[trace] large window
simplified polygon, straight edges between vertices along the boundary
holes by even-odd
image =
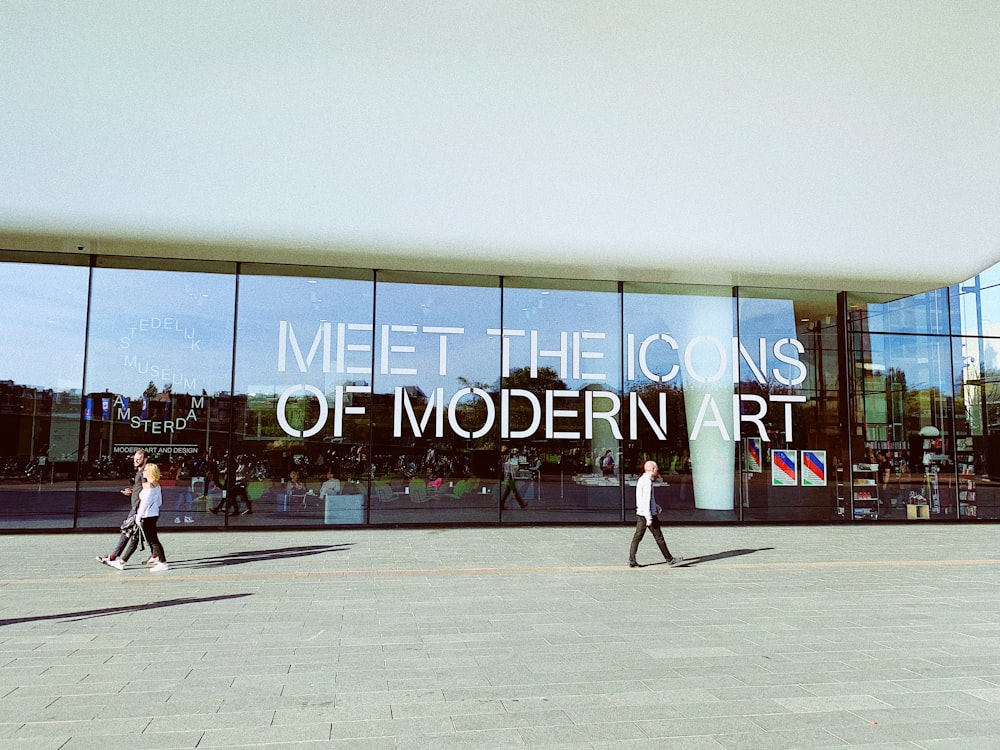
[[[746,519],[774,521],[830,521],[846,512],[837,498],[845,495],[848,455],[841,426],[838,344],[838,302],[835,293],[786,290],[739,288],[739,377],[741,470],[743,481],[743,514]]]
[[[499,279],[381,272],[377,275],[376,328],[377,353],[374,379],[373,430],[372,523],[486,523],[497,521],[496,471],[500,426],[496,391],[501,357]]]
[[[221,474],[228,458],[234,402],[231,392],[235,285],[234,266],[199,263],[197,272],[179,263],[174,270],[162,270],[168,262],[123,263],[116,259],[101,259],[93,273],[84,398],[84,420],[78,526],[118,526],[130,502],[118,492],[134,478],[131,456],[139,447],[148,450],[163,474],[162,524],[190,525],[216,523],[210,511],[220,505],[225,482]]]
[[[4,313],[0,318],[0,455],[0,528],[65,528],[73,526],[78,456],[89,269],[85,266],[42,263],[9,262],[9,256],[1,256],[0,293]],[[58,259],[68,264],[73,258]]]
[[[242,481],[233,486],[238,495],[228,506],[230,514],[240,512],[238,524],[304,525],[365,523],[372,460],[369,452],[373,345],[372,318],[374,291],[372,273],[244,265],[240,278],[235,377],[237,393],[232,475]]]
[[[972,447],[963,413],[961,433],[956,435],[953,363],[961,358],[961,343],[959,338],[910,334],[871,334],[864,328],[864,315],[858,310],[852,314],[850,337],[852,356],[852,479],[846,507],[856,520],[935,518],[957,518],[960,510],[956,474],[958,448],[965,454]]]
[[[503,521],[619,520],[622,516],[622,479],[631,469],[621,461],[621,298],[616,284],[602,283],[555,284],[522,279],[507,279],[504,284],[503,307],[501,385],[501,424],[506,428],[501,435],[499,505]],[[613,466],[601,460],[611,455]]]
[[[3,350],[0,378],[0,528],[115,528],[130,503],[119,491],[132,480],[131,454],[144,447],[164,472],[164,524],[176,528],[280,526],[303,527],[414,524],[631,522],[635,483],[646,461],[657,461],[662,476],[655,494],[666,522],[843,522],[1000,519],[1000,265],[960,285],[915,295],[534,279],[483,276],[0,252]]]
[[[662,479],[655,496],[663,519],[675,521],[732,521],[737,519],[734,464],[732,341],[735,333],[732,291],[725,288],[628,284],[624,285],[624,348],[626,445],[622,462],[625,467],[625,517],[635,518],[634,485],[645,461],[656,461]]]

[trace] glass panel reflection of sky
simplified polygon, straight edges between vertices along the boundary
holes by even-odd
[[[151,380],[161,392],[169,385],[175,393],[210,394],[230,391],[235,279],[232,275],[105,268],[94,271],[86,390],[90,392],[106,392],[139,396]]]
[[[496,387],[500,362],[500,343],[498,337],[488,335],[486,330],[498,327],[500,316],[500,289],[493,288],[423,284],[379,283],[376,316],[377,339],[375,390],[380,393],[391,393],[395,387],[417,386],[428,397],[434,388],[444,387],[446,398],[464,385]]]
[[[3,305],[4,315],[0,317],[0,351],[2,358],[0,378],[18,384],[59,391],[80,389],[82,379],[88,279],[89,269],[85,267],[11,263],[4,265],[4,272],[0,278],[0,301]]]
[[[769,382],[773,379],[772,369],[778,369],[786,380],[795,378],[797,371],[793,367],[775,360],[773,348],[779,341],[786,338],[793,339],[797,338],[794,302],[787,299],[771,299],[752,298],[739,300],[739,329],[740,341],[756,364],[760,367],[761,359],[758,343],[760,339],[766,340],[762,373]],[[744,356],[741,360],[740,380],[745,383],[759,381],[759,375],[754,373]],[[787,346],[782,348],[785,354],[799,357],[792,348]]]
[[[682,387],[685,382],[685,369],[682,362],[684,348],[695,335],[711,335],[719,340],[728,357],[730,339],[735,332],[731,322],[724,329],[706,328],[701,320],[710,309],[715,316],[724,319],[726,312],[732,309],[732,301],[729,297],[626,293],[624,300],[625,334],[634,334],[636,348],[649,336],[662,333],[671,336],[677,343],[678,349],[665,345],[653,345],[644,350],[642,360],[649,372],[662,375],[676,369],[677,374],[668,384]],[[636,383],[649,382],[639,363],[637,352],[632,352],[631,363],[626,362],[626,377],[633,375]],[[720,363],[714,360],[706,371],[714,371]],[[630,389],[632,382],[626,382],[626,390]],[[725,379],[729,381],[729,371],[727,367]]]
[[[910,335],[871,335],[870,340],[871,352],[868,367],[874,372],[885,376],[890,370],[904,374],[907,388],[912,391],[936,390],[946,396],[951,396],[951,350],[952,342],[950,338]]]
[[[552,368],[569,388],[578,389],[590,383],[599,383],[609,390],[619,390],[621,380],[621,297],[618,293],[583,291],[524,289],[509,288],[504,290],[503,327],[508,333],[511,369],[530,367],[534,351],[538,368]]]
[[[372,282],[318,277],[291,277],[246,275],[240,278],[237,342],[236,387],[239,393],[278,394],[290,385],[307,382],[326,391],[347,381],[371,384],[371,322],[374,294]],[[310,362],[308,358],[318,332],[329,323],[331,345],[330,362],[325,364],[322,343]],[[344,352],[342,367],[351,371],[337,373],[337,337],[339,324],[344,324],[343,341],[345,347],[358,347]],[[278,359],[282,348],[281,322],[286,321],[285,363],[283,370]],[[304,373],[290,344],[290,336],[294,336],[306,366]]]

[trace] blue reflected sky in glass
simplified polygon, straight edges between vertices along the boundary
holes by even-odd
[[[774,345],[783,338],[797,339],[794,301],[784,299],[739,298],[739,334],[741,343],[755,362],[760,367],[758,339],[765,339],[765,367],[761,370],[769,382],[774,380],[772,369],[779,369],[783,377],[789,380],[799,373],[796,369],[774,358],[773,349]],[[758,378],[744,358],[740,358],[740,382],[758,382]],[[790,346],[784,346],[781,351],[787,356],[804,360],[804,355],[799,355]]]
[[[912,391],[926,391],[934,388],[946,396],[950,396],[952,391],[951,376],[951,338],[943,337],[912,335],[870,335],[871,351],[869,365],[871,370],[884,376],[891,369],[905,374],[907,388]]]
[[[949,295],[947,287],[883,303],[867,303],[867,330],[873,333],[936,333],[945,334],[949,333],[948,304]]]
[[[510,365],[512,369],[530,366],[530,331],[537,331],[539,351],[559,351],[561,347],[561,332],[567,332],[567,359],[563,380],[570,389],[579,389],[591,383],[601,384],[607,390],[618,391],[621,384],[621,296],[615,292],[505,288],[503,305],[504,329],[525,332],[520,336],[510,336]],[[600,354],[601,358],[585,358],[580,360],[579,375],[589,374],[602,377],[574,377],[574,333],[581,333],[580,352]],[[559,356],[539,355],[538,368],[548,367],[560,373],[564,367]],[[603,338],[582,338],[584,333],[603,334]]]
[[[979,335],[1000,337],[1000,270],[1000,266],[958,286],[961,324],[961,334],[966,335]]]
[[[445,400],[464,385],[459,378],[473,385],[485,385],[492,389],[498,381],[500,362],[500,338],[486,334],[488,329],[500,327],[500,288],[427,284],[408,284],[379,282],[376,317],[376,338],[377,342],[375,388],[377,393],[392,393],[395,387],[418,386],[428,397],[434,387],[445,387]],[[389,351],[386,363],[390,372],[383,372],[384,326],[416,327],[416,333],[389,329],[389,347],[413,347],[414,351]],[[424,331],[426,327],[463,329],[462,333],[440,333]],[[393,374],[392,369],[416,370],[416,374]],[[446,354],[443,375],[441,359],[442,335]]]
[[[235,280],[233,275],[106,268],[97,268],[94,273],[86,390],[91,393],[107,391],[135,397],[140,395],[151,379],[161,392],[170,383],[175,393],[212,394],[230,391]]]
[[[349,382],[371,384],[371,375],[367,373],[336,373],[337,327],[339,323],[370,325],[373,307],[374,287],[372,281],[316,277],[243,275],[240,279],[237,341],[236,386],[238,392],[265,394],[276,394],[293,384],[308,383],[328,392],[337,385]],[[325,322],[331,324],[332,346],[330,372],[324,373],[322,346],[303,374],[290,347],[286,351],[286,371],[279,371],[280,322],[287,321],[296,338],[303,358],[307,358],[317,332]],[[356,330],[345,333],[345,344],[368,347],[367,350],[345,352],[344,367],[371,369],[371,331]]]
[[[0,317],[1,364],[0,379],[12,381],[16,384],[59,391],[80,390],[83,370],[88,278],[89,268],[28,263],[6,263],[0,278],[0,300],[3,304],[4,315]]]
[[[645,359],[648,368],[653,374],[662,375],[670,372],[673,367],[678,367],[678,373],[668,384],[674,386],[683,386],[685,377],[683,361],[684,349],[692,337],[692,331],[696,328],[700,310],[711,309],[717,311],[727,306],[732,308],[732,298],[715,296],[632,293],[626,292],[624,299],[624,320],[626,336],[630,333],[635,334],[635,351],[632,355],[632,372],[636,378],[634,382],[626,381],[626,392],[635,384],[650,383],[638,363],[638,349],[646,337],[660,333],[670,335],[677,343],[679,349],[675,350],[665,343],[654,343],[646,349]],[[725,347],[728,357],[731,350],[729,342],[736,329],[730,324],[730,330],[716,333]],[[626,361],[626,378],[631,371]],[[731,370],[727,368],[726,379],[730,378]]]

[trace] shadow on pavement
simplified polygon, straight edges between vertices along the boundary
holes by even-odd
[[[693,557],[685,557],[683,564],[676,567],[690,567],[694,565],[745,555],[752,554],[763,551],[768,551],[776,548],[771,547],[766,548],[748,549],[737,549],[725,551],[713,554]],[[666,561],[639,566],[642,567],[649,567],[655,565],[667,565]]]
[[[332,552],[344,551],[350,548],[352,543],[332,545],[315,545],[272,549],[243,551],[199,558],[189,558],[182,560],[169,560],[171,568],[182,569],[205,569],[261,562],[312,556]]]
[[[18,618],[0,619],[0,627],[19,623],[65,619],[71,622],[120,614],[143,611],[150,609],[225,600],[252,596],[252,593],[241,593],[207,597],[186,597],[128,606],[124,606],[47,615],[42,615]]]

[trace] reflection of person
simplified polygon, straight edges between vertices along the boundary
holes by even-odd
[[[523,499],[517,485],[517,472],[519,469],[519,456],[517,448],[511,450],[508,460],[503,465],[503,488],[501,498],[501,509],[506,509],[506,501],[508,496],[512,491],[521,509],[527,507],[527,503]]]
[[[665,560],[672,566],[680,565],[684,562],[682,558],[672,556],[667,547],[660,526],[658,515],[660,508],[655,502],[652,481],[658,477],[658,465],[652,461],[646,461],[644,465],[644,473],[638,480],[636,486],[636,526],[629,552],[629,567],[639,567],[636,558],[638,545],[649,528]]]
[[[308,490],[304,482],[300,481],[300,473],[296,470],[292,470],[289,476],[289,480],[286,485],[286,492],[288,496],[289,502],[301,499],[302,507],[306,507],[307,501],[306,501]]]
[[[342,483],[335,475],[333,468],[329,468],[326,473],[327,480],[321,486],[319,494],[322,501],[329,495],[339,495],[342,491]]]
[[[613,477],[614,473],[615,463],[611,449],[606,449],[600,460],[600,467],[604,477]]]
[[[880,485],[883,492],[887,489],[892,470],[892,465],[885,453],[880,452],[877,454],[878,466],[878,473]]]
[[[248,492],[249,465],[246,457],[241,455],[237,460],[235,470],[235,479],[231,490],[234,496],[237,512],[239,505],[239,500],[242,498],[245,508],[242,512],[242,516],[252,514],[252,507]]]
[[[143,486],[143,471],[148,459],[146,451],[139,448],[133,456],[133,463],[136,471],[132,486],[122,489],[121,493],[131,499],[130,509],[126,520],[135,515],[140,501],[140,493]],[[126,527],[124,523],[118,542],[112,552],[106,556],[97,556],[98,561],[108,564],[118,559],[131,539],[138,533],[136,527],[131,525]]]
[[[534,481],[540,480],[542,461],[540,457],[537,453],[529,454],[529,467],[528,467]]]
[[[252,514],[252,507],[249,498],[246,483],[247,468],[244,460],[240,458],[237,463],[235,480],[230,481],[228,468],[224,468],[219,476],[219,485],[223,490],[223,500],[216,505],[208,508],[213,514],[218,514],[224,507],[228,515],[235,516]],[[241,513],[239,502],[242,498],[245,508]]]
[[[194,523],[194,518],[192,517],[194,497],[191,481],[192,474],[189,460],[185,457],[179,466],[176,474],[177,484],[179,490],[175,508],[175,512],[179,514],[174,518],[174,523],[181,523],[181,514],[183,511],[183,523]]]

